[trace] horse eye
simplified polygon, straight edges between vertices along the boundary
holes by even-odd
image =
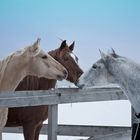
[[[43,55],[42,58],[43,59],[47,59],[48,58],[47,55]]]
[[[97,65],[95,64],[91,67],[94,69],[98,68],[97,67]]]

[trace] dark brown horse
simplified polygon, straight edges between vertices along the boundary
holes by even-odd
[[[41,127],[42,127],[44,121],[48,118],[48,107],[47,105],[43,105],[41,106],[29,107],[9,108],[8,119],[6,126],[23,126],[23,128],[24,136],[25,140],[38,140]],[[69,47],[66,42],[67,41],[63,41],[60,47],[57,49],[49,52],[49,54],[59,62],[67,69],[68,73],[68,75],[67,80],[73,83],[75,83],[81,75],[83,72],[77,63],[78,59],[73,53],[74,45],[74,41]],[[56,83],[56,80],[50,80],[43,78],[39,78],[31,76],[28,76],[20,83],[16,89],[17,90],[46,90],[52,88],[54,88]]]

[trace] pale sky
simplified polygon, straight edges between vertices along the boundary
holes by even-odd
[[[132,59],[135,61],[139,62],[140,58],[140,0],[0,0],[0,43],[1,45],[0,58],[4,57],[9,54],[32,43],[39,37],[41,38],[41,45],[44,50],[48,51],[57,48],[61,42],[58,38],[66,39],[68,43],[70,43],[75,40],[76,44],[74,52],[79,58],[79,63],[83,70],[86,70],[100,57],[98,49],[100,49],[106,52],[111,48],[114,48],[118,54]],[[123,123],[123,125],[130,125],[130,104],[127,102],[121,101],[123,102],[105,103],[97,103],[78,105],[72,104],[72,108],[70,104],[60,107],[59,116],[59,123],[70,123],[97,124],[106,124],[119,125]],[[122,114],[122,118],[118,119],[118,114]],[[8,139],[9,135],[4,136],[4,140]],[[69,116],[63,115],[66,111]],[[78,116],[82,116],[80,120]],[[88,107],[91,110],[87,110]],[[42,136],[40,140],[43,140]]]

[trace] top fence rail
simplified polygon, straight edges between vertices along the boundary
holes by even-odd
[[[16,92],[8,91],[1,91],[0,94],[0,106],[3,107],[16,107],[31,106],[44,105],[63,104],[67,103],[86,102],[102,101],[119,100],[127,100],[127,98],[119,87],[115,86],[107,86],[103,87],[93,87],[84,89],[74,88],[61,88],[48,90],[42,91],[14,91]]]

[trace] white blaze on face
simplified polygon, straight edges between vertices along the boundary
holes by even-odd
[[[76,63],[78,63],[76,57],[73,53],[70,53],[71,57],[73,58]]]

